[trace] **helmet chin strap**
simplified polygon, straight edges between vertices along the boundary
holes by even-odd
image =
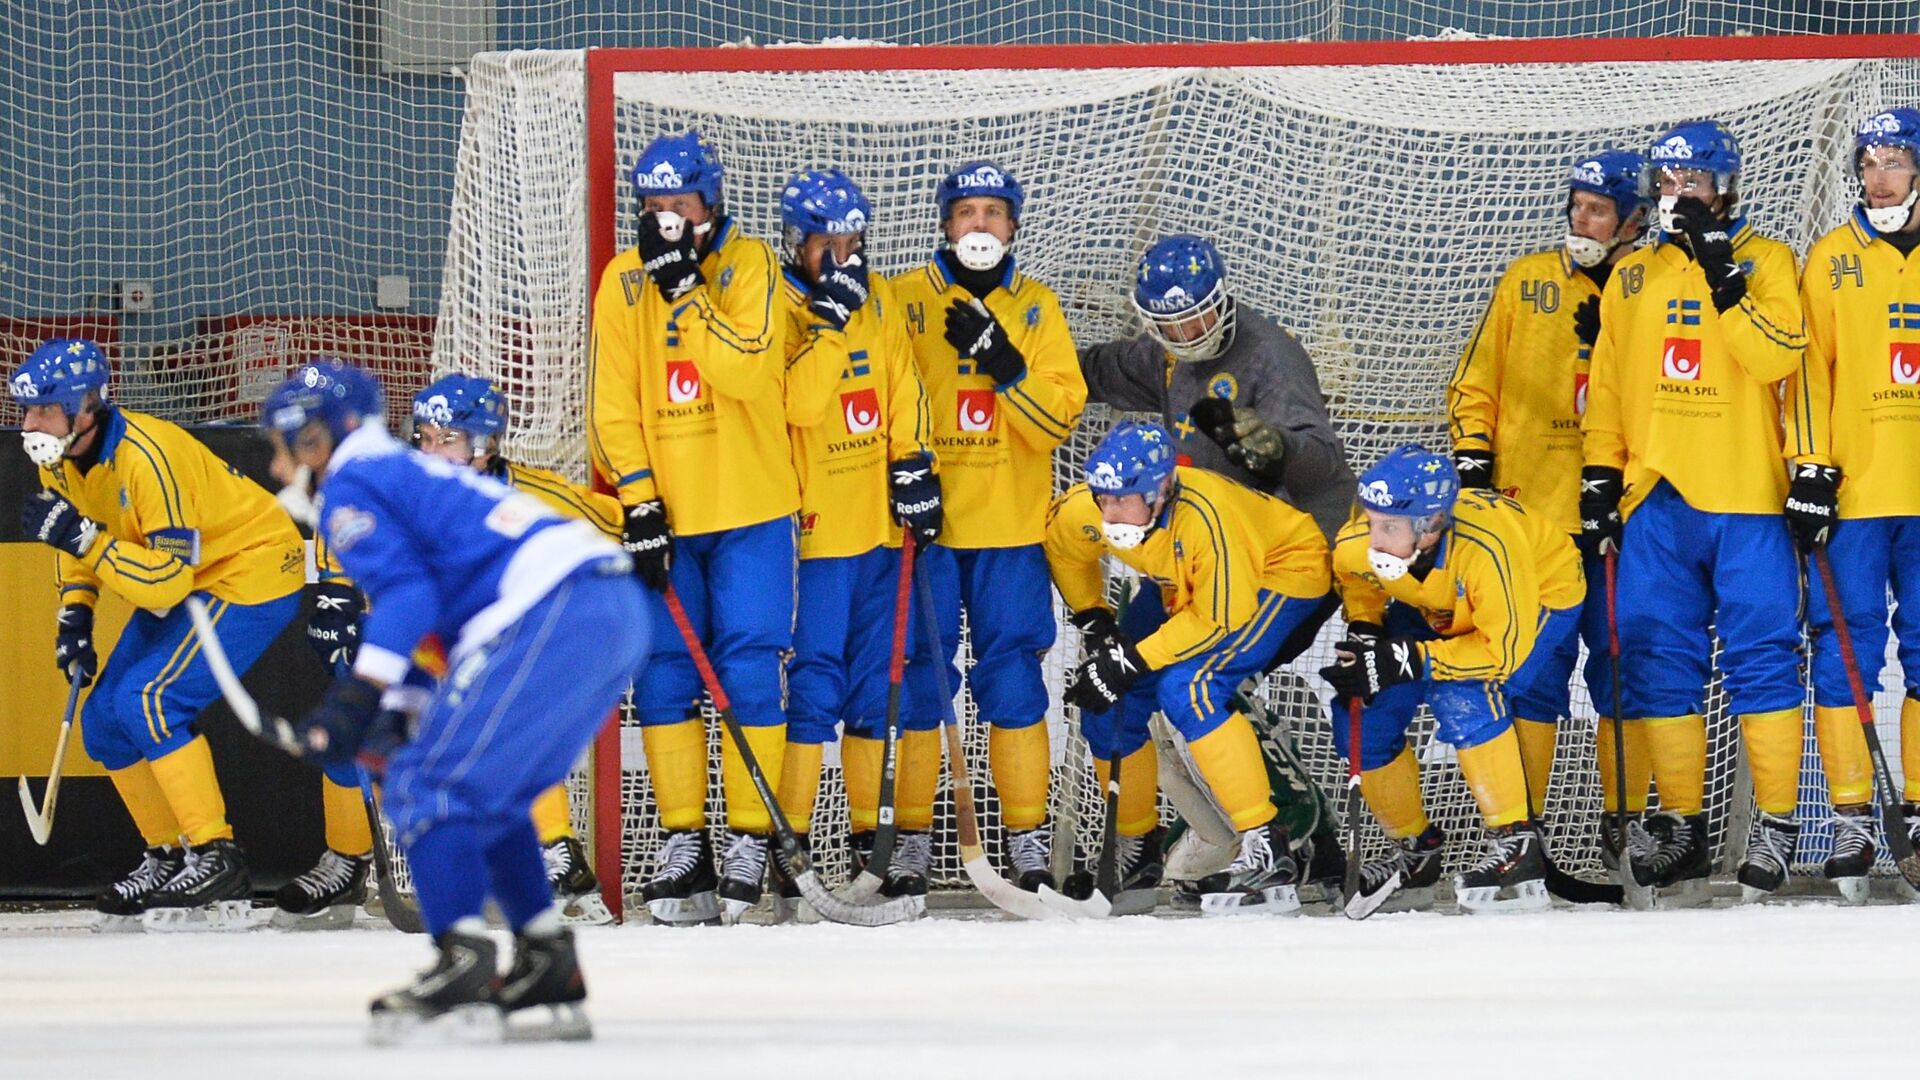
[[[1865,206],[1863,196],[1863,208],[1871,226],[1878,232],[1883,234],[1899,232],[1909,224],[1916,201],[1920,201],[1920,184],[1914,184],[1910,189],[1908,196],[1900,203],[1893,206],[1878,208]]]

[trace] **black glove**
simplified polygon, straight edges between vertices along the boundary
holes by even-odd
[[[307,641],[324,664],[335,670],[343,670],[351,666],[357,653],[359,638],[359,621],[365,609],[358,589],[351,585],[337,582],[322,582],[316,587],[308,613],[306,632]]]
[[[1795,466],[1784,510],[1797,545],[1802,552],[1809,553],[1826,545],[1837,520],[1837,489],[1843,474],[1839,468],[1809,462]]]
[[[1105,642],[1100,648],[1089,650],[1065,696],[1065,700],[1087,712],[1105,712],[1120,702],[1130,686],[1148,671],[1147,665],[1132,644],[1116,637]]]
[[[1624,491],[1622,470],[1604,466],[1586,466],[1582,469],[1579,503],[1581,530],[1577,543],[1582,552],[1591,557],[1619,551],[1624,525],[1619,507]]]
[[[661,231],[657,215],[650,211],[639,215],[637,232],[637,245],[644,268],[659,289],[663,297],[670,302],[679,300],[704,283],[691,223],[684,223],[680,239],[676,241],[667,240]]]
[[[1483,450],[1455,450],[1454,463],[1463,489],[1493,489],[1494,453]]]
[[[1120,639],[1121,631],[1115,614],[1105,606],[1097,606],[1071,613],[1070,621],[1082,634],[1086,650],[1090,653]]]
[[[1581,344],[1591,348],[1597,341],[1601,326],[1599,313],[1600,299],[1598,295],[1592,295],[1583,300],[1574,310],[1574,331],[1577,339]]]
[[[889,486],[891,509],[894,519],[914,534],[917,543],[922,545],[933,543],[942,528],[943,510],[940,478],[933,472],[933,463],[927,455],[919,454],[889,464]]]
[[[1282,434],[1252,409],[1235,406],[1226,399],[1208,396],[1194,403],[1189,412],[1190,421],[1224,450],[1228,459],[1268,483],[1276,483],[1281,479],[1286,448]]]
[[[48,544],[77,558],[84,557],[100,528],[97,523],[79,514],[71,503],[50,491],[42,490],[26,500],[22,514],[22,529],[26,536]]]
[[[1372,644],[1385,636],[1385,628],[1379,624],[1361,620],[1347,623],[1344,640],[1358,642],[1368,645]]]
[[[408,712],[383,707],[373,719],[355,756],[355,760],[367,769],[375,783],[384,782],[387,759],[410,740],[414,717]]]
[[[997,386],[1004,386],[1022,378],[1026,369],[1024,357],[1009,339],[1005,330],[993,315],[978,301],[967,302],[956,299],[949,306],[945,323],[945,338],[961,357],[972,360],[980,371],[992,378]]]
[[[807,307],[814,316],[835,329],[843,330],[854,312],[864,305],[869,295],[868,270],[863,256],[856,251],[845,264],[837,263],[831,251],[822,251],[819,279],[809,291]]]
[[[1746,277],[1736,261],[1726,223],[1715,215],[1704,202],[1692,197],[1681,197],[1676,200],[1672,213],[1681,225],[1694,258],[1703,270],[1717,312],[1724,312],[1739,303],[1747,289]]]
[[[1419,679],[1425,674],[1425,659],[1419,644],[1411,639],[1381,636],[1368,640],[1350,638],[1335,645],[1337,662],[1321,669],[1320,674],[1333,688],[1337,696],[1344,699],[1356,698],[1369,703],[1381,692],[1393,686]]]
[[[81,686],[89,685],[98,671],[97,654],[93,644],[94,611],[91,607],[80,604],[63,605],[58,614],[56,641],[56,664],[64,678],[70,678],[70,666],[78,664]]]
[[[332,681],[320,702],[295,725],[296,738],[303,748],[300,752],[302,756],[327,764],[343,764],[355,760],[380,712],[381,688],[356,676],[348,675]]]
[[[663,593],[668,585],[672,551],[672,539],[663,502],[656,498],[627,508],[622,537],[622,545],[632,559],[636,575],[644,582]]]

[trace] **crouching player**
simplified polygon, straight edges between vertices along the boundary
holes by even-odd
[[[1360,477],[1359,499],[1365,516],[1344,527],[1334,543],[1333,568],[1348,623],[1348,638],[1336,646],[1337,663],[1320,671],[1336,692],[1333,731],[1340,754],[1352,755],[1349,714],[1352,698],[1364,702],[1360,754],[1363,796],[1394,846],[1388,859],[1363,867],[1361,887],[1369,895],[1390,887],[1406,891],[1386,901],[1396,909],[1431,903],[1445,836],[1425,818],[1415,755],[1404,736],[1423,700],[1435,715],[1438,737],[1453,746],[1488,831],[1486,856],[1454,880],[1463,911],[1536,910],[1548,907],[1545,854],[1530,810],[1526,776],[1506,701],[1535,693],[1529,683],[1553,668],[1553,651],[1577,629],[1585,587],[1576,546],[1554,521],[1527,513],[1518,503],[1487,490],[1462,491],[1450,460],[1409,444],[1390,453]]]
[[[379,1043],[406,1041],[423,1031],[484,1040],[501,1036],[512,1013],[516,1036],[586,1038],[585,989],[568,931],[550,892],[529,810],[534,799],[562,779],[635,673],[649,644],[648,620],[629,558],[585,521],[567,520],[493,480],[406,449],[385,431],[380,390],[367,373],[335,362],[302,368],[266,399],[265,419],[281,471],[291,471],[288,459],[321,477],[321,535],[367,597],[369,609],[352,673],[334,681],[320,704],[298,723],[292,749],[322,761],[386,759],[386,808],[410,862],[424,919],[439,951],[438,963],[414,984],[373,1001],[371,1039]],[[413,646],[430,633],[452,642],[449,673],[421,709],[410,742],[375,724],[384,690],[406,677]],[[516,937],[513,966],[502,981],[481,911],[488,898],[496,903]]]
[[[1297,626],[1314,615],[1330,593],[1326,543],[1312,516],[1205,469],[1176,467],[1173,436],[1157,424],[1120,423],[1088,457],[1085,480],[1055,499],[1049,512],[1044,546],[1052,576],[1086,642],[1086,654],[1066,697],[1082,710],[1082,726],[1105,785],[1108,759],[1117,748],[1121,755],[1118,853],[1122,891],[1150,889],[1158,882],[1161,858],[1156,811],[1158,764],[1146,723],[1160,710],[1184,738],[1198,776],[1239,837],[1239,850],[1228,870],[1202,882],[1202,912],[1211,915],[1290,913],[1299,909],[1296,859],[1272,798],[1264,759],[1249,719],[1229,705],[1241,681],[1261,673]],[[1104,601],[1101,557],[1109,554],[1159,585],[1129,604],[1122,623]]]

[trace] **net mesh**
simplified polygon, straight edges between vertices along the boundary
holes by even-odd
[[[1852,121],[1873,108],[1914,99],[1920,63],[1869,61],[1415,67],[923,72],[815,71],[796,53],[794,71],[750,74],[625,72],[617,76],[613,156],[622,171],[660,130],[699,127],[728,168],[727,207],[753,235],[775,236],[778,185],[801,166],[837,164],[860,182],[876,208],[867,250],[891,273],[923,262],[937,238],[932,192],[939,175],[963,159],[994,158],[1020,179],[1029,196],[1016,251],[1023,268],[1057,290],[1078,341],[1103,341],[1136,332],[1125,297],[1133,262],[1158,232],[1204,232],[1224,251],[1238,300],[1289,327],[1311,352],[1350,461],[1361,468],[1410,438],[1444,446],[1443,386],[1498,275],[1514,257],[1558,242],[1566,165],[1600,145],[1645,146],[1660,129],[1707,112],[1729,124],[1746,151],[1742,201],[1755,227],[1801,251],[1843,217],[1854,196],[1847,156]],[[519,406],[508,446],[518,456],[583,477],[584,201],[582,54],[533,51],[476,56],[462,137],[434,367],[490,373],[514,386]],[[1563,723],[1545,813],[1560,863],[1573,872],[1599,871],[1593,709],[1579,686],[1573,716]],[[1341,778],[1316,669],[1329,661],[1337,624],[1302,658],[1255,689],[1264,706],[1291,727],[1315,776],[1332,792]],[[1737,729],[1716,689],[1711,695],[1708,807],[1723,868],[1737,856],[1752,806],[1741,776]],[[1479,852],[1477,815],[1452,759],[1423,713],[1414,730],[1431,818],[1449,832],[1448,865],[1455,869]],[[661,840],[635,730],[623,741],[624,887],[637,892]],[[1057,706],[1052,717],[1056,791],[1075,802],[1089,830],[1101,818],[1084,747]],[[1823,784],[1809,727],[1798,868],[1816,869],[1830,845]],[[989,851],[1005,870],[984,735],[963,692],[959,704]],[[1110,418],[1094,407],[1055,463],[1067,483]],[[843,836],[846,794],[831,756],[815,834]],[[962,883],[946,788],[937,815],[936,878]],[[1046,670],[1057,701],[1077,640],[1065,620]],[[845,877],[845,849],[835,840],[817,850],[829,880]],[[630,244],[632,200],[622,193],[613,206],[620,246]],[[1893,666],[1880,713],[1898,715],[1898,668]],[[717,769],[710,785],[712,820],[722,820]]]

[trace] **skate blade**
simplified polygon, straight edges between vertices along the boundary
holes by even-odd
[[[148,909],[141,914],[142,927],[148,932],[165,933],[236,932],[250,931],[256,927],[252,905],[249,900],[227,900],[196,908],[161,907]]]
[[[1292,885],[1271,886],[1254,892],[1230,892],[1202,894],[1200,900],[1201,915],[1206,917],[1281,916],[1296,915],[1301,911],[1297,887]]]
[[[1870,881],[1866,876],[1832,877],[1831,882],[1836,886],[1844,906],[1866,906],[1870,901]]]
[[[1896,891],[1901,898],[1908,902],[1920,902],[1920,891],[1902,877],[1897,877],[1896,882]]]
[[[755,902],[728,898],[720,901],[722,906],[719,915],[721,925],[730,926],[739,924],[747,913],[754,907]]]
[[[653,922],[665,925],[675,926],[718,925],[721,917],[721,911],[718,899],[711,891],[694,894],[685,898],[664,898],[645,902]]]
[[[565,1041],[583,1041],[592,1039],[592,1028],[583,1006],[577,1002],[529,1007],[508,1014],[505,1019],[504,1040],[514,1042]]]
[[[1551,899],[1543,878],[1523,882],[1510,888],[1511,896],[1501,897],[1502,888],[1498,886],[1463,888],[1456,885],[1456,902],[1461,911],[1470,914],[1515,914],[1548,910],[1551,906]]]
[[[1709,906],[1713,900],[1710,882],[1704,878],[1698,878],[1659,888],[1656,895],[1655,905],[1658,909],[1669,910]]]
[[[566,925],[610,925],[615,919],[602,898],[596,892],[580,896],[565,899],[562,903],[561,912],[561,922]]]
[[[1741,888],[1741,901],[1742,905],[1761,903],[1773,897],[1773,891],[1742,883]]]
[[[276,908],[269,921],[269,927],[277,930],[297,932],[350,929],[353,925],[357,911],[357,904],[337,904],[316,913],[301,915]]]
[[[432,1046],[487,1044],[501,1042],[504,1036],[504,1020],[497,1005],[476,1003],[456,1007],[436,1016],[425,1017],[412,1013],[392,1011],[371,1014],[367,1037],[369,1044],[379,1046],[427,1045]]]

